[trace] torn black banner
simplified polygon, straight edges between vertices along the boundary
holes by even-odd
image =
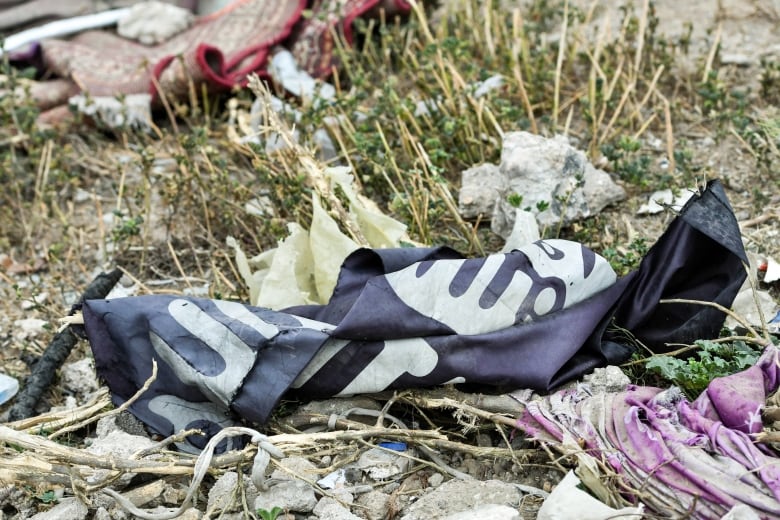
[[[100,376],[107,382],[116,405],[129,399],[151,374],[153,358],[159,365],[159,377],[130,410],[162,436],[193,426],[213,433],[236,418],[259,423],[266,422],[280,398],[291,389],[303,396],[322,397],[460,382],[487,384],[548,391],[601,365],[623,362],[633,350],[606,331],[613,319],[654,350],[663,351],[665,343],[716,337],[725,316],[714,308],[697,305],[660,305],[658,299],[678,297],[730,305],[746,275],[742,263],[747,261],[735,217],[720,184],[716,180],[692,198],[634,272],[618,280],[606,260],[580,244],[563,240],[542,240],[510,253],[466,260],[449,248],[423,249],[358,250],[346,259],[330,302],[323,306],[305,306],[276,311],[231,302],[160,295],[85,302],[85,325]],[[197,449],[208,437],[191,439]]]

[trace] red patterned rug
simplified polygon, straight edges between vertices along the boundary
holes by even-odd
[[[88,31],[68,40],[47,40],[40,42],[41,58],[47,72],[57,78],[55,83],[44,82],[35,86],[31,91],[43,109],[64,104],[71,95],[81,92],[96,96],[148,93],[157,98],[161,89],[167,96],[182,96],[193,83],[199,89],[204,84],[211,92],[244,84],[251,73],[265,76],[269,55],[275,45],[283,44],[292,50],[301,68],[320,78],[328,76],[334,68],[334,32],[342,34],[349,44],[352,40],[352,23],[358,17],[376,15],[383,8],[388,15],[409,11],[410,5],[403,0],[241,0],[237,0],[220,11],[201,18],[188,30],[157,46],[145,46],[122,38],[108,31]]]

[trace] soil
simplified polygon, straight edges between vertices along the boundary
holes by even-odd
[[[151,292],[179,292],[212,297],[224,292],[238,292],[239,277],[222,263],[219,268],[212,260],[207,243],[187,243],[198,224],[182,218],[165,205],[162,194],[170,187],[167,176],[178,167],[170,140],[150,140],[144,150],[128,148],[86,126],[70,139],[73,156],[90,174],[89,178],[71,180],[53,200],[35,196],[35,186],[28,187],[35,204],[27,215],[2,213],[3,217],[20,219],[22,226],[0,223],[0,370],[23,381],[58,327],[57,319],[63,316],[98,272],[112,268],[116,255],[121,253],[127,273],[116,290],[132,294]],[[692,2],[660,0],[653,2],[660,22],[657,33],[677,40],[688,33],[687,23],[692,23],[690,64],[680,63],[679,67],[692,66],[706,57],[715,43],[719,41],[721,61],[751,96],[757,95],[762,60],[780,61],[780,0],[707,0]],[[722,178],[739,221],[756,220],[776,212],[780,199],[778,167],[759,168],[750,148],[736,134],[716,135],[713,122],[694,110],[675,123],[675,139],[691,152],[690,164],[698,180]],[[482,480],[496,479],[515,482],[550,491],[564,474],[541,450],[538,458],[521,465],[505,460],[478,459],[455,452],[445,454],[449,465]],[[660,235],[673,216],[668,213],[637,217],[637,207],[647,202],[648,193],[631,187],[628,200],[600,215],[604,231],[602,246],[627,244],[639,236],[651,242]],[[135,205],[153,208],[141,231],[148,239],[144,250],[119,251],[110,238],[121,218],[112,211],[126,209],[117,200],[130,207]],[[744,229],[746,247],[751,251],[780,258],[780,223],[777,218],[769,218]],[[46,394],[37,411],[46,412],[53,406],[62,406],[70,394],[81,405],[84,398],[58,383]],[[621,2],[602,2],[594,14],[593,30],[606,27],[606,18],[615,19]],[[664,169],[665,149],[661,137],[644,139],[643,148],[656,157],[651,168]],[[493,430],[470,436],[466,441],[503,448],[506,441]],[[11,501],[19,499],[17,491],[0,494],[7,518],[20,518]],[[147,176],[134,165],[141,154],[151,155],[154,176]],[[530,499],[522,506],[522,518],[535,518],[541,500]],[[73,351],[67,362],[74,362],[90,356],[88,344],[81,342]],[[188,269],[180,269],[170,251],[186,256]],[[577,0],[572,2],[586,12],[592,2]],[[130,200],[142,191],[151,194],[150,200]],[[133,263],[131,256],[145,255],[145,261]],[[135,271],[134,266],[144,264],[143,272]],[[780,108],[775,107],[773,117],[779,117]],[[680,190],[693,186],[674,186]],[[46,509],[42,501],[35,506]]]

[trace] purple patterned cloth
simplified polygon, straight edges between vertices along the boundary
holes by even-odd
[[[609,394],[591,394],[586,384],[526,403],[526,410],[518,419],[518,428],[542,441],[571,444],[576,438],[589,454],[608,463],[623,479],[627,490],[641,490],[632,497],[657,511],[695,518],[720,518],[736,504],[748,504],[763,518],[780,518],[780,459],[754,444],[751,435],[762,431],[761,411],[768,395],[777,389],[780,375],[780,349],[770,345],[756,365],[738,374],[713,380],[705,391],[691,404],[677,388],[665,389],[631,386],[625,392]]]

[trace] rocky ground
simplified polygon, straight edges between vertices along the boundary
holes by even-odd
[[[224,243],[217,243],[211,227],[224,226],[246,231],[256,220],[225,216],[250,198],[240,187],[251,183],[250,158],[229,163],[224,177],[195,185],[206,195],[191,202],[174,180],[183,170],[182,149],[191,152],[205,173],[222,154],[219,141],[191,144],[183,137],[125,143],[115,135],[84,126],[73,128],[62,149],[38,146],[37,171],[26,171],[28,180],[6,199],[25,202],[0,212],[0,371],[22,381],[49,342],[64,315],[93,277],[118,263],[126,272],[113,294],[183,293],[199,296],[247,296]],[[251,456],[223,465],[204,478],[196,502],[182,512],[181,518],[241,518],[330,519],[498,519],[535,518],[543,502],[573,464],[488,419],[406,404],[398,408],[412,427],[442,432],[453,445],[437,448],[434,455],[412,443],[382,445],[396,439],[380,436],[334,441],[317,435],[328,429],[323,423],[307,432],[313,439],[290,444],[289,455],[268,465],[267,490],[258,489],[249,476],[237,477],[253,465]],[[676,2],[654,1],[658,17],[657,34],[690,39],[690,63],[676,62],[677,71],[699,67],[719,44],[720,82],[746,94],[746,111],[759,121],[780,121],[780,108],[761,101],[758,93],[769,63],[780,63],[780,4],[777,0]],[[674,109],[674,142],[684,144],[688,181],[722,178],[743,230],[747,250],[780,258],[778,211],[780,195],[776,144],[747,142],[743,134],[718,125],[710,115],[681,104]],[[73,489],[67,483],[28,482],[24,485],[6,483],[0,490],[1,519],[122,519],[135,517],[104,494]],[[643,186],[618,180],[628,194],[622,202],[600,210],[597,220],[574,223],[564,231],[575,238],[595,225],[601,227],[598,246],[627,251],[636,237],[654,241],[673,217],[669,212],[647,215],[636,214],[655,188],[684,189],[692,185]],[[76,347],[37,411],[50,413],[108,402],[93,371],[89,346],[84,341]],[[66,437],[65,445],[84,446],[89,453],[126,459],[155,443],[129,413],[103,419]],[[185,473],[126,472],[112,484],[137,506],[160,513],[182,505],[191,477]],[[381,411],[391,398],[374,396],[320,403],[288,403],[268,433],[283,436],[294,417],[340,417],[353,408]],[[591,37],[598,39],[609,26],[616,32],[620,2],[576,2],[586,14],[593,4]],[[645,168],[659,174],[669,167],[667,137],[657,129],[642,134],[642,148],[652,160]],[[256,252],[274,240],[245,238],[244,244]],[[354,428],[376,425],[375,416],[354,417]],[[588,144],[572,130],[568,142],[584,151]],[[180,466],[182,456],[162,453],[160,459]],[[606,158],[590,155],[595,166],[611,170]],[[483,224],[487,244],[501,242]],[[78,167],[82,177],[69,177],[67,167]],[[19,153],[3,142],[0,153]],[[47,183],[58,187],[55,193],[45,193]],[[213,210],[200,213],[207,200]],[[134,214],[128,208],[149,209]],[[273,186],[265,194],[274,199]]]

